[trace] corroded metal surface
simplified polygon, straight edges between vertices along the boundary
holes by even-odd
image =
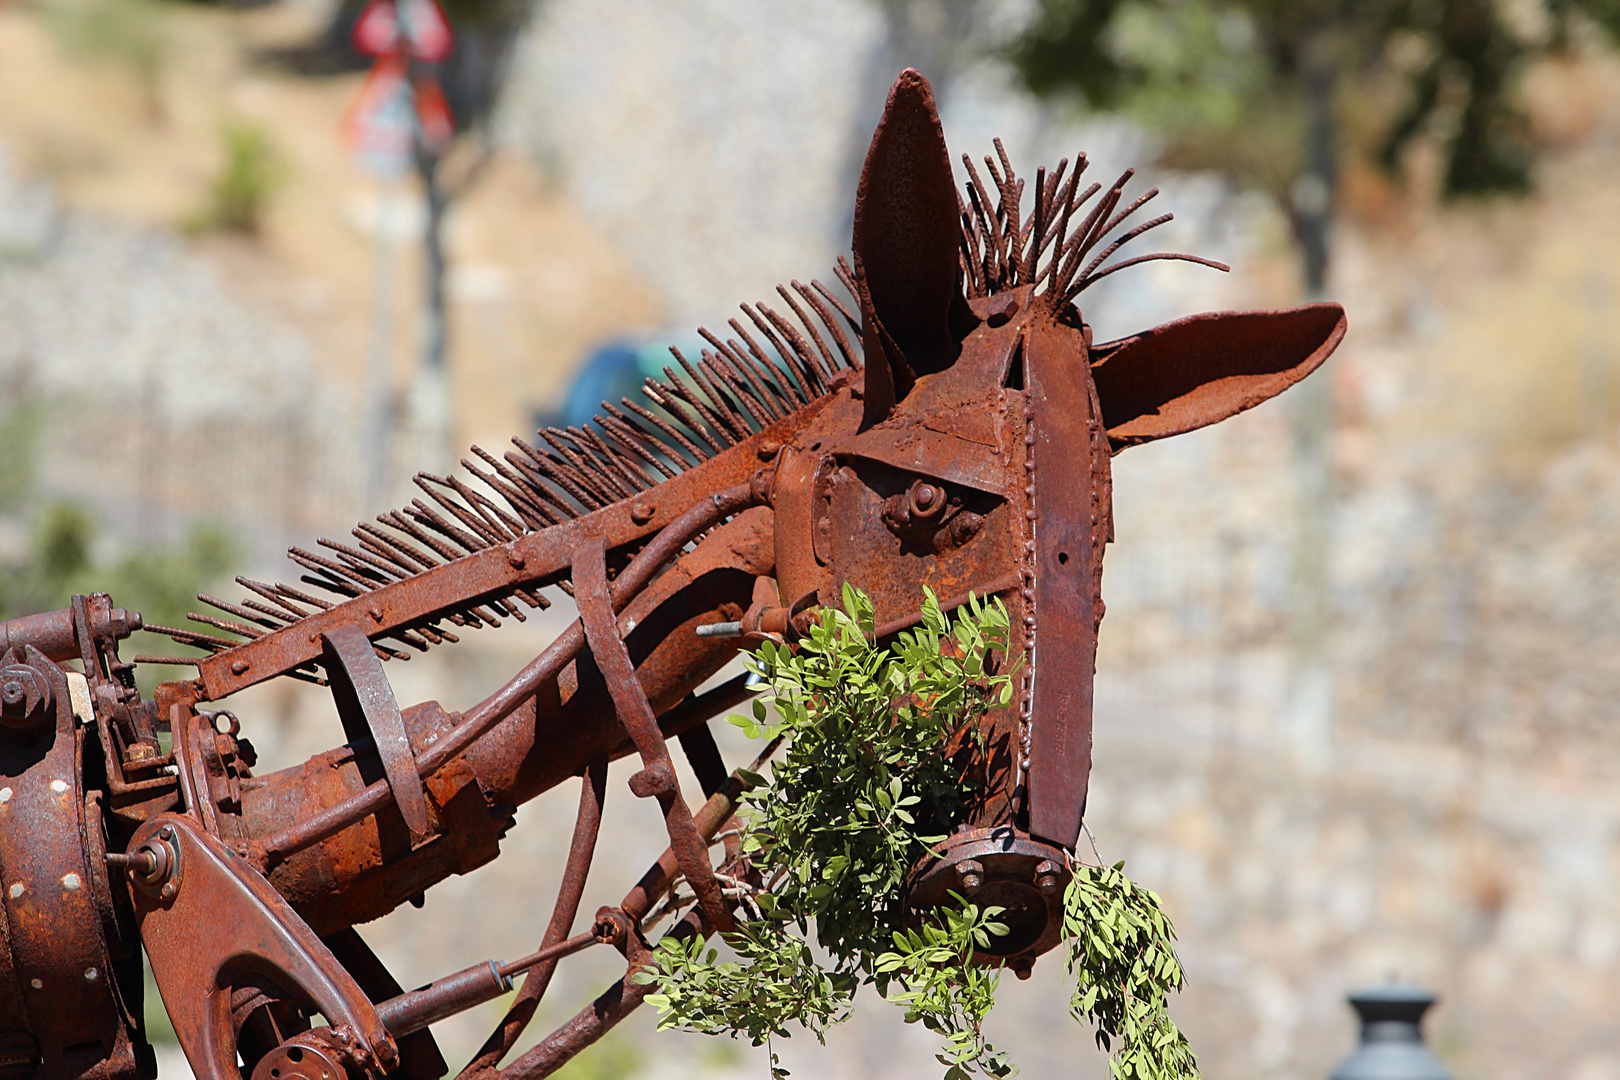
[[[523,985],[465,1077],[522,1080],[549,1075],[638,1005],[650,988],[634,981],[658,926],[679,937],[724,931],[757,876],[740,850],[733,812],[750,770],[728,773],[705,722],[750,696],[742,678],[699,692],[742,648],[795,638],[851,582],[872,596],[880,641],[915,624],[926,587],[953,608],[973,595],[1001,597],[1015,628],[1007,661],[1022,663],[1014,702],[977,720],[978,789],[965,826],[912,872],[908,901],[922,911],[963,890],[1007,908],[1016,932],[989,957],[1022,974],[1058,939],[1059,899],[1086,805],[1103,550],[1112,537],[1110,457],[1126,447],[1208,425],[1274,396],[1319,366],[1345,333],[1338,305],[1192,316],[1112,343],[1095,343],[1077,301],[1088,284],[1146,258],[1208,261],[1167,252],[1109,261],[1123,244],[1168,218],[1127,224],[1155,192],[1126,201],[1126,181],[1080,188],[1084,160],[1019,179],[998,144],[959,194],[928,82],[910,70],[896,81],[859,180],[851,261],[838,263],[839,287],[793,282],[774,304],[749,305],[691,361],[680,354],[639,400],[612,405],[588,428],[542,431],[500,456],[475,448],[459,476],[418,476],[422,498],[356,528],[351,539],[292,549],[297,583],[240,582],[249,594],[191,617],[207,630],[148,627],[205,655],[135,657],[137,663],[194,665],[197,676],[164,683],[145,701],[118,647],[142,622],[101,594],[0,626],[0,863],[7,932],[0,941],[0,1069],[55,1078],[150,1079],[155,1070],[140,1018],[142,948],[195,1073],[209,1080],[444,1075],[430,1024]],[[353,929],[496,857],[517,805],[579,776],[577,821],[552,916],[532,955],[483,961],[405,993]],[[582,615],[494,695],[459,714],[431,701],[399,708],[383,665],[549,605],[572,594]],[[209,704],[274,677],[330,684],[342,746],[262,777],[240,719]],[[671,846],[623,895],[582,927],[578,909],[595,857],[609,760],[638,755],[631,793],[659,801]],[[624,955],[626,971],[589,1007],[502,1069],[564,957],[605,944]],[[708,798],[693,811],[665,743],[676,737]]]

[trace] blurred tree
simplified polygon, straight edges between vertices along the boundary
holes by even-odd
[[[47,503],[36,515],[29,545],[0,567],[0,619],[66,607],[73,593],[110,592],[121,606],[141,611],[147,622],[166,625],[184,625],[186,612],[195,609],[195,593],[222,580],[236,557],[236,545],[222,528],[206,523],[195,524],[180,545],[139,545],[112,563],[98,564],[93,554],[98,525],[89,511],[76,503],[61,501]]]
[[[225,529],[207,522],[194,523],[181,543],[172,545],[142,544],[126,548],[117,559],[97,561],[97,521],[88,509],[71,501],[42,499],[35,483],[34,458],[43,410],[26,398],[0,408],[0,536],[16,541],[0,544],[0,619],[67,607],[73,593],[109,592],[120,606],[140,611],[148,624],[184,625],[186,612],[195,608],[194,594],[223,580],[237,556],[237,546]]]
[[[1286,216],[1301,257],[1305,292],[1313,301],[1326,295],[1330,234],[1343,162],[1361,157],[1398,173],[1404,149],[1420,140],[1438,148],[1444,161],[1440,192],[1445,197],[1522,192],[1529,188],[1535,149],[1515,94],[1519,74],[1537,57],[1568,51],[1582,39],[1620,38],[1620,0],[1534,0],[1513,4],[1492,0],[1039,0],[1036,16],[1011,49],[1011,59],[1032,91],[1041,95],[1077,95],[1094,108],[1121,110],[1164,135],[1167,166],[1218,171],[1272,195]],[[1332,410],[1328,384],[1318,377],[1294,393],[1297,500],[1293,578],[1289,733],[1312,758],[1326,753],[1331,727],[1331,697],[1326,644],[1329,610],[1328,535],[1331,507],[1327,442]]]
[[[221,169],[210,190],[208,203],[202,211],[184,224],[188,231],[223,230],[255,237],[260,233],[269,198],[285,179],[288,167],[271,140],[270,133],[260,124],[234,119],[221,125],[221,136],[225,152]]]
[[[1361,153],[1394,172],[1406,147],[1422,138],[1443,151],[1442,193],[1449,197],[1527,190],[1535,151],[1515,96],[1517,77],[1538,56],[1568,51],[1582,37],[1620,37],[1620,0],[1551,0],[1511,7],[1496,0],[1040,0],[1039,14],[1011,51],[1014,64],[1036,94],[1078,93],[1091,107],[1122,110],[1165,135],[1165,165],[1215,170],[1272,193],[1285,211],[1303,255],[1306,292],[1319,295],[1325,285],[1328,238],[1343,153]]]

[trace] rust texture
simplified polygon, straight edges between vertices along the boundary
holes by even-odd
[[[999,145],[980,165],[964,156],[959,189],[928,82],[910,70],[895,82],[859,180],[851,260],[837,263],[837,285],[790,283],[769,303],[748,304],[691,359],[675,351],[664,375],[582,428],[543,431],[499,455],[475,447],[456,476],[417,476],[421,496],[336,540],[291,549],[295,583],[248,581],[236,601],[206,596],[192,628],[145,627],[201,654],[120,657],[120,643],[144,625],[104,594],[75,597],[70,608],[0,625],[0,1071],[57,1079],[152,1080],[156,1064],[143,1027],[142,952],[193,1069],[201,1080],[445,1076],[431,1024],[519,987],[503,1020],[462,1074],[472,1080],[529,1080],[550,1074],[633,1010],[650,990],[634,981],[657,934],[706,935],[731,929],[748,875],[732,817],[750,769],[728,772],[706,723],[752,694],[742,677],[703,689],[741,649],[795,638],[852,583],[872,596],[879,641],[915,625],[926,587],[952,609],[972,595],[1000,597],[1014,625],[1006,662],[1022,664],[1012,704],[979,720],[981,785],[964,828],[911,871],[907,902],[921,912],[960,892],[1006,908],[1013,932],[984,957],[1023,974],[1059,937],[1058,907],[1086,807],[1103,552],[1112,535],[1110,457],[1128,447],[1214,423],[1272,397],[1318,368],[1345,334],[1338,305],[1195,315],[1110,343],[1095,343],[1078,301],[1090,283],[1146,259],[1209,261],[1174,253],[1114,256],[1169,215],[1131,223],[1156,191],[1126,197],[1130,175],[1081,188],[1085,158],[1019,178]],[[573,835],[551,918],[528,957],[473,961],[423,988],[403,991],[354,928],[497,856],[517,806],[577,777],[581,785]],[[455,711],[431,700],[400,707],[385,666],[550,605],[571,595],[581,616],[490,698]],[[659,802],[670,846],[612,906],[583,921],[578,909],[596,854],[609,761],[636,754],[631,794]],[[275,677],[329,686],[337,746],[301,764],[259,776],[244,722],[219,702]],[[565,957],[605,946],[623,954],[626,971],[594,1003],[503,1068]],[[193,666],[143,699],[135,664]],[[676,738],[707,800],[692,809],[667,745]]]

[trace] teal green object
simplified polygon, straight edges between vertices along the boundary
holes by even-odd
[[[1452,1080],[1451,1074],[1424,1041],[1421,1024],[1422,1018],[1438,999],[1431,992],[1409,985],[1390,984],[1354,992],[1347,999],[1361,1020],[1360,1045],[1331,1074],[1330,1080]]]
[[[581,364],[572,378],[560,406],[536,410],[535,426],[584,427],[592,422],[605,401],[616,406],[625,397],[641,402],[640,390],[646,378],[663,379],[665,366],[679,368],[669,349],[673,342],[690,361],[698,359],[708,344],[694,335],[681,335],[644,343],[628,340],[611,341],[594,349]],[[690,384],[690,379],[681,372],[680,381]]]

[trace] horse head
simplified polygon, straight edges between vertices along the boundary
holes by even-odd
[[[941,899],[964,863],[1015,922],[1004,947],[1016,954],[1057,933],[1038,892],[1036,865],[1060,865],[1080,834],[1091,761],[1092,695],[1104,547],[1112,537],[1110,458],[1127,447],[1207,426],[1269,399],[1318,368],[1346,331],[1343,310],[1330,302],[1285,311],[1199,314],[1108,343],[1096,343],[1076,299],[1089,284],[1138,258],[1105,265],[1121,245],[1167,217],[1112,235],[1154,192],[1121,207],[1126,176],[1106,189],[1078,187],[1083,161],[1068,175],[1040,173],[1026,214],[1023,185],[1006,160],[986,159],[989,187],[964,155],[969,184],[960,199],[933,97],[926,79],[909,69],[895,83],[865,161],[856,202],[851,282],[859,307],[865,373],[849,387],[842,431],[818,427],[784,450],[774,494],[776,571],[783,596],[834,604],[845,581],[869,593],[879,625],[917,612],[926,586],[943,599],[975,591],[1004,597],[1023,663],[1014,704],[985,722],[995,778],[967,830],[918,878],[917,897]]]

